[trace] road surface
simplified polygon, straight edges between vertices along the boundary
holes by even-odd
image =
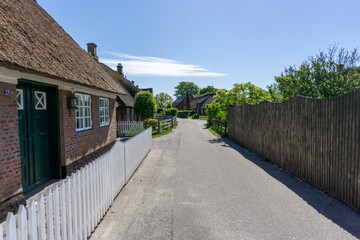
[[[116,199],[106,215],[94,232],[91,239],[205,239],[307,239],[360,239],[360,215],[336,200],[308,185],[287,172],[256,156],[227,139],[215,138],[204,126],[205,121],[197,120],[179,119],[179,124],[176,130],[167,135],[154,139],[152,149],[135,174]]]

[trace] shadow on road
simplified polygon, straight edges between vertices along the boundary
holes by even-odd
[[[212,144],[218,144],[224,147],[232,148],[240,153],[244,157],[261,168],[271,176],[281,182],[309,204],[310,205],[321,214],[354,236],[360,239],[360,215],[344,204],[311,186],[311,185],[302,181],[292,174],[278,167],[247,150],[243,148],[228,138],[214,138],[214,139],[207,141]]]

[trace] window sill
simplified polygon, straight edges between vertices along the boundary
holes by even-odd
[[[88,128],[90,129],[76,130],[76,133],[80,133],[90,131],[94,129],[92,128]]]

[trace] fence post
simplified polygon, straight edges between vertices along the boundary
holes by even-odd
[[[0,240],[3,240],[3,230],[1,222],[0,225]]]
[[[44,198],[43,194],[39,193],[38,196],[38,236],[40,240],[46,240],[46,233],[45,216],[45,207]]]
[[[25,240],[29,239],[28,238],[28,233],[27,218],[27,214],[26,209],[23,204],[19,206],[18,217],[18,239]]]
[[[67,240],[67,230],[66,209],[67,205],[66,207],[65,188],[65,184],[64,180],[61,180],[60,183],[60,204],[61,208],[60,209],[60,213],[61,235],[61,239],[66,240]]]
[[[35,201],[32,199],[31,198],[29,203],[28,210],[28,216],[29,220],[28,225],[28,229],[29,239],[32,240],[36,240],[38,239],[37,230],[37,223],[36,206]]]
[[[161,131],[161,128],[160,123],[162,122],[159,122],[157,123],[158,127],[158,133],[162,132]]]
[[[59,189],[57,184],[55,184],[53,190],[53,199],[54,217],[54,222],[55,236],[55,240],[60,240],[60,216],[59,193]]]
[[[66,206],[66,215],[67,233],[67,239],[71,240],[73,239],[72,232],[72,204],[74,204],[75,203],[71,201],[71,195],[72,183],[73,185],[72,180],[70,182],[70,178],[68,175],[66,178],[66,188],[65,192]]]
[[[46,208],[47,226],[47,239],[52,240],[54,240],[54,233],[53,214],[53,204],[51,188],[48,188],[46,192]]]
[[[16,223],[15,218],[12,212],[9,212],[6,219],[6,240],[17,240],[16,227]]]

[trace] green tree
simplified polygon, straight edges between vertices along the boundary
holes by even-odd
[[[155,95],[155,99],[157,103],[158,106],[165,107],[168,103],[172,103],[173,101],[172,97],[169,94],[162,92],[160,93],[159,93]]]
[[[299,68],[291,67],[285,68],[284,72],[279,76],[275,76],[276,83],[267,87],[271,95],[275,92],[280,96],[280,100],[287,100],[297,95],[300,95],[315,98],[326,98],[335,96],[352,91],[360,87],[360,77],[358,64],[360,60],[360,56],[356,48],[351,51],[348,51],[343,48],[339,48],[335,45],[329,47],[327,52],[320,51],[317,55],[308,57],[308,60],[302,63]]]
[[[175,88],[175,96],[178,97],[185,96],[188,91],[193,97],[199,96],[198,95],[199,91],[199,87],[195,84],[192,82],[180,82]]]
[[[172,102],[168,102],[167,105],[168,110],[170,108],[172,108]]]
[[[135,96],[134,106],[134,110],[137,116],[138,116],[143,120],[154,117],[156,112],[156,103],[155,99],[151,93],[147,91],[138,92]]]
[[[227,91],[224,89],[217,91],[214,102],[209,106],[209,110],[213,112],[217,117],[220,116],[223,120],[227,120],[227,106],[241,106],[246,103],[253,104],[257,104],[265,100],[270,100],[270,96],[266,91],[261,88],[256,86],[250,82],[247,83],[235,84],[231,90]]]
[[[214,87],[209,85],[210,86],[208,86],[204,88],[200,89],[199,94],[201,96],[209,93],[214,92],[214,93],[218,91],[218,89]]]
[[[273,84],[267,86],[268,94],[269,92],[270,101],[278,103],[283,101],[283,97],[279,89],[277,84],[273,83]]]

